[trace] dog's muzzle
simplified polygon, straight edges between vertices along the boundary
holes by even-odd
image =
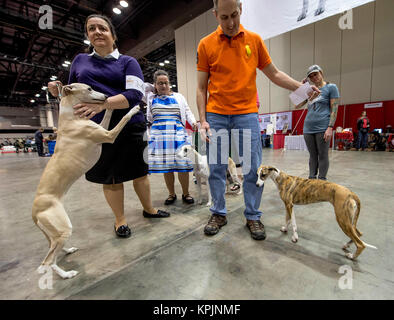
[[[256,183],[256,186],[259,187],[263,187],[264,185],[264,180],[263,180],[259,178],[258,179]]]

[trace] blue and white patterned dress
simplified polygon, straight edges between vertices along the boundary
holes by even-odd
[[[185,144],[189,144],[186,131],[181,121],[181,117],[180,108],[178,102],[173,95],[155,95],[152,100],[151,107],[153,122],[150,132],[149,147],[149,173],[189,172],[193,170],[192,162],[188,159],[181,159],[176,158],[175,154],[178,148]]]

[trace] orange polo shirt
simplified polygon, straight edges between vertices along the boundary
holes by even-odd
[[[259,35],[246,29],[240,24],[240,29],[238,34],[230,39],[223,33],[222,29],[219,25],[217,30],[201,40],[198,47],[197,70],[209,73],[209,81],[208,88],[209,96],[206,111],[214,113],[229,115],[255,113],[259,112],[256,104],[257,92],[256,83],[257,67],[261,70],[272,62],[267,49],[263,41]]]

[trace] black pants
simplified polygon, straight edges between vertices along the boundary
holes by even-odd
[[[38,155],[40,156],[44,156],[43,149],[43,142],[38,142],[36,143]]]

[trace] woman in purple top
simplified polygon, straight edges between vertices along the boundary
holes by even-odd
[[[90,85],[93,89],[109,96],[104,104],[79,104],[74,106],[75,114],[100,123],[104,115],[105,109],[114,109],[108,129],[112,129],[131,108],[140,103],[144,93],[144,81],[141,69],[137,61],[132,57],[120,54],[115,43],[117,39],[113,25],[107,17],[99,15],[90,15],[85,22],[85,33],[93,48],[93,52],[89,54],[80,54],[75,57],[70,70],[69,83],[79,82]],[[143,136],[146,130],[146,126],[143,113],[139,111],[121,131],[114,144],[103,144],[101,156],[97,163],[86,174],[86,180],[93,182],[103,184],[104,195],[115,216],[115,231],[118,237],[129,237],[132,233],[126,222],[124,214],[124,189],[123,182],[133,180],[134,189],[143,207],[143,217],[156,218],[168,217],[170,214],[164,211],[156,209],[152,206],[150,188],[148,177],[148,164],[144,161],[143,154],[148,142],[143,140]],[[62,83],[58,81],[48,83],[48,88],[52,95],[57,96],[58,92],[56,85]]]

